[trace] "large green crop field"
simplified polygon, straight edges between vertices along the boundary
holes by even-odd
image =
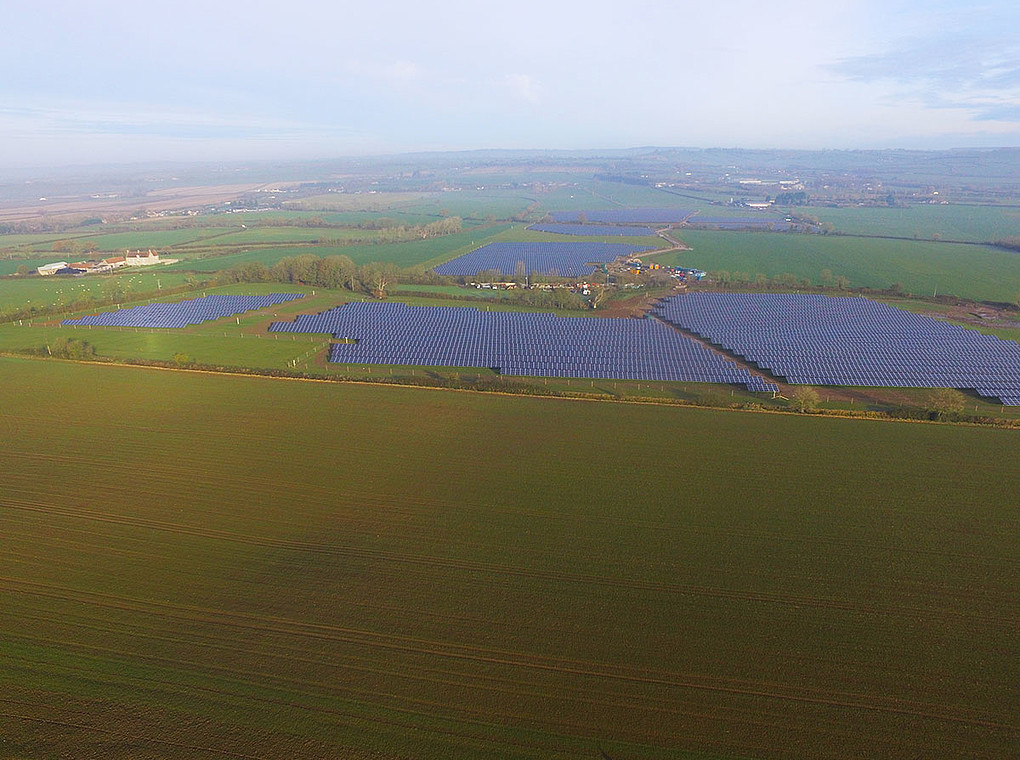
[[[894,757],[1003,758],[1018,746],[1020,526],[1016,503],[1019,439],[1014,431],[742,413],[260,379],[0,357],[2,467],[0,479],[0,757],[565,758],[801,758]]]
[[[692,209],[698,207],[697,201],[648,186],[608,182],[585,181],[569,187],[557,187],[535,195],[536,200],[540,203],[539,211],[596,210],[626,207],[676,208]]]
[[[1020,236],[1020,207],[998,206],[938,205],[920,204],[903,208],[810,208],[808,212],[824,221],[832,222],[838,232],[856,235],[885,235],[904,238],[931,239],[936,236],[944,240],[985,243]]]
[[[981,300],[1010,302],[1016,297],[1020,276],[1020,257],[1017,253],[985,246],[785,233],[683,230],[679,236],[694,250],[668,254],[656,259],[662,263],[696,267],[710,271],[746,272],[752,276],[761,273],[771,276],[789,272],[819,284],[823,270],[829,269],[835,276],[846,276],[853,287],[887,288],[898,281],[906,291],[920,294],[943,293]]]
[[[378,231],[357,229],[310,227],[288,227],[262,226],[254,227],[224,235],[208,242],[200,240],[187,246],[192,247],[215,245],[222,246],[249,244],[295,243],[335,239],[370,239],[379,235]]]

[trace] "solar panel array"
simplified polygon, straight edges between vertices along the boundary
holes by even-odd
[[[697,214],[687,219],[687,224],[693,227],[704,227],[723,230],[765,230],[786,231],[796,226],[792,223],[782,219],[756,217],[752,218],[724,217],[708,217]]]
[[[533,224],[527,229],[535,231],[578,236],[597,236],[601,235],[612,236],[650,236],[656,234],[650,227],[636,226],[625,226],[558,223]]]
[[[469,307],[417,307],[391,302],[350,303],[317,315],[301,315],[293,322],[276,322],[270,331],[331,333],[338,339],[356,339],[356,343],[333,344],[330,355],[331,362],[354,364],[380,364],[495,368],[505,375],[751,384],[761,380],[736,364],[654,319],[563,318],[547,313],[485,312]]]
[[[615,224],[659,224],[679,223],[684,221],[695,211],[675,208],[634,208],[630,209],[619,208],[607,210],[575,211],[553,211],[550,215],[555,222],[579,222],[585,220],[589,222]]]
[[[523,273],[527,275],[536,272],[540,274],[564,277],[579,277],[591,274],[594,268],[593,263],[608,263],[622,255],[632,255],[641,251],[649,250],[648,246],[641,246],[618,243],[556,242],[505,242],[491,243],[436,267],[435,272],[441,275],[474,276],[483,271],[497,270],[507,277],[514,277],[523,265]]]
[[[917,387],[943,387],[973,389],[980,395],[998,399],[1005,405],[1020,405],[1020,345],[860,297],[833,297],[821,295],[700,293],[679,295],[660,303],[655,312],[662,318],[733,352],[793,384]]]
[[[304,297],[299,293],[276,293],[264,296],[249,296],[215,295],[172,303],[155,303],[63,321],[62,325],[85,326],[108,326],[162,328],[179,328],[274,305]]]

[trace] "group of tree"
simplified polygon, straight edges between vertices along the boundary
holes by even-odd
[[[731,272],[727,270],[720,270],[709,273],[712,281],[721,287],[736,286],[753,286],[761,288],[810,288],[812,284],[810,278],[801,278],[791,273],[783,273],[770,276],[761,273],[753,274],[739,271]],[[849,280],[845,284],[849,288]]]
[[[51,247],[52,251],[56,253],[66,253],[73,254],[92,253],[98,250],[99,246],[97,242],[89,240],[84,241],[71,239],[56,240]]]
[[[792,206],[798,206],[807,205],[809,200],[808,194],[803,191],[797,191],[795,192],[789,192],[779,193],[775,198],[775,205]]]
[[[996,246],[1011,250],[1020,251],[1020,236],[1013,236],[995,241]]]
[[[87,360],[96,357],[95,348],[86,341],[72,338],[62,337],[47,346],[47,353],[52,356],[60,358],[79,360]]]
[[[355,292],[366,292],[378,297],[384,297],[388,288],[402,276],[401,270],[392,263],[374,263],[358,266],[346,255],[335,255],[320,257],[310,253],[282,258],[270,267],[260,262],[248,262],[223,271],[219,276],[219,281],[230,283],[279,282],[321,287],[328,289],[345,289]]]

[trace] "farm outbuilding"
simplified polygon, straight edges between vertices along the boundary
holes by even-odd
[[[68,266],[67,262],[57,262],[44,265],[37,268],[38,275],[47,276],[55,274],[60,270],[65,268]]]

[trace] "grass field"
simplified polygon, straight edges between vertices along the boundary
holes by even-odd
[[[320,227],[285,227],[266,226],[262,227],[253,227],[221,236],[208,243],[199,241],[187,247],[214,245],[268,244],[275,243],[312,242],[324,239],[369,239],[377,236],[379,231],[371,230]]]
[[[5,467],[0,472],[0,706],[0,756],[390,758],[676,758],[1007,757],[1020,742],[1017,584],[1020,535],[1015,499],[1020,438],[1008,431],[515,398],[396,388],[302,383],[0,358]]]
[[[347,255],[357,264],[376,262],[392,263],[401,267],[411,267],[433,262],[437,263],[469,251],[506,229],[509,225],[495,225],[490,227],[469,230],[459,233],[417,241],[390,244],[264,248],[241,253],[234,253],[197,259],[187,259],[171,266],[172,269],[206,272],[215,272],[249,262],[260,262],[270,266],[285,257],[311,253],[318,256]]]
[[[486,242],[568,242],[575,243],[588,242],[609,243],[644,246],[651,248],[662,248],[668,245],[662,238],[654,235],[648,236],[620,237],[594,234],[582,236],[561,234],[527,229],[527,225],[518,223]]]
[[[136,230],[106,234],[95,234],[84,236],[76,234],[64,239],[73,239],[82,244],[86,241],[95,242],[99,247],[99,253],[108,255],[112,252],[122,252],[126,249],[164,249],[203,240],[216,241],[221,235],[236,231],[240,227],[239,223],[231,227],[205,227],[171,230],[147,229],[143,226]],[[76,260],[83,258],[96,258],[97,254],[78,254]],[[52,244],[48,245],[43,244],[35,247],[38,251],[52,248]],[[74,256],[74,254],[61,253],[60,256]]]
[[[29,267],[31,274],[35,274],[35,269],[40,266],[62,260],[58,255],[54,254],[49,256],[40,258],[20,259],[4,259],[0,260],[0,276],[4,276],[16,273],[19,267],[23,265]]]
[[[104,298],[116,287],[126,294],[156,292],[161,288],[175,288],[186,284],[188,276],[184,273],[167,271],[165,267],[159,267],[157,271],[126,272],[114,275],[93,275],[82,277],[67,277],[59,276],[45,277],[8,278],[0,281],[0,315],[34,304],[41,308],[65,305],[69,306],[83,298]]]
[[[806,211],[824,221],[833,223],[837,231],[855,235],[884,235],[907,238],[928,239],[938,236],[945,240],[984,243],[1020,235],[1020,207],[969,206],[965,205],[929,205],[925,204],[901,208],[811,208]]]
[[[835,276],[846,276],[853,287],[887,288],[894,283],[901,283],[905,291],[922,294],[940,293],[981,300],[1010,302],[1016,297],[1020,275],[1020,254],[983,246],[784,233],[685,230],[678,236],[694,250],[662,255],[655,260],[665,264],[676,264],[714,271],[761,273],[771,276],[788,272],[820,284],[822,272],[828,268]]]
[[[583,181],[576,187],[559,187],[535,196],[540,205],[538,212],[578,210],[597,210],[624,207],[677,208],[697,208],[697,203],[691,199],[686,198],[651,187],[598,181]]]

